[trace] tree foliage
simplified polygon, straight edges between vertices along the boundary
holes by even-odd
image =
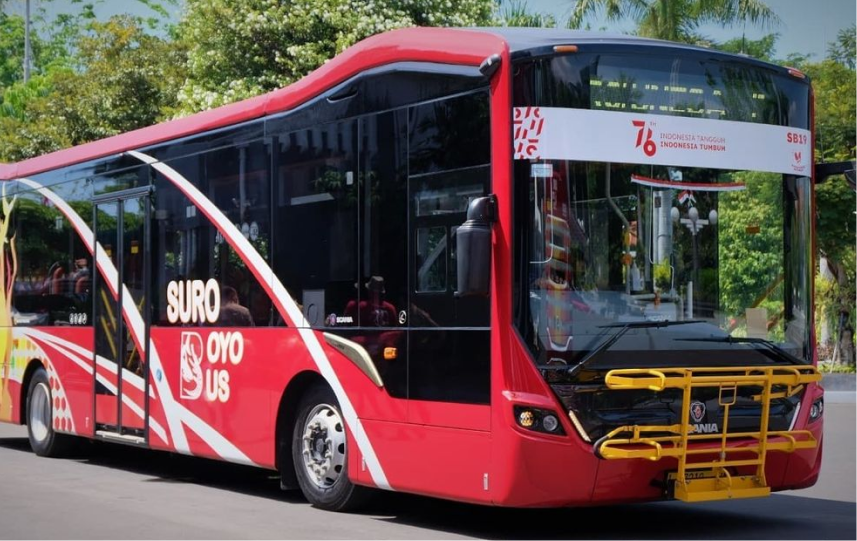
[[[835,350],[838,362],[855,365],[854,333],[855,325],[855,282],[857,278],[855,240],[854,210],[857,206],[857,198],[853,189],[842,177],[832,177],[816,187],[816,219],[817,245],[820,256],[826,258],[832,280],[817,289],[817,312],[820,318],[829,317],[834,324],[837,343]],[[819,62],[801,61],[796,65],[812,79],[815,96],[816,131],[815,136],[816,160],[821,162],[854,160],[857,141],[857,125],[854,120],[857,107],[857,76],[854,64],[854,25],[839,33],[836,40],[828,46],[829,57]]]
[[[800,66],[813,80],[816,108],[816,139],[817,161],[838,161],[855,159],[855,146],[857,142],[857,127],[855,123],[855,110],[857,106],[857,82],[854,69],[845,64],[829,59],[820,62]],[[841,294],[837,302],[850,304],[849,319],[853,319],[854,284],[855,280],[854,263],[855,226],[853,216],[855,205],[855,192],[842,177],[832,177],[816,187],[818,215],[817,220],[817,244],[821,255],[827,258],[835,275],[842,272],[844,279],[841,284],[849,286]]]
[[[855,57],[857,57],[857,25],[853,24],[848,28],[838,31],[836,40],[828,45],[828,58],[845,66],[851,69],[855,69]]]
[[[534,12],[530,10],[526,2],[522,0],[510,0],[499,5],[499,16],[496,22],[499,26],[516,27],[552,28],[557,26],[555,18],[549,14]]]
[[[13,83],[22,77],[22,65],[24,53],[24,20],[19,17],[0,12],[0,86],[4,87]],[[34,48],[38,47],[39,43],[33,43]]]
[[[706,23],[716,23],[726,27],[739,23],[747,23],[764,27],[773,27],[781,22],[773,10],[760,0],[577,0],[568,23],[570,28],[580,28],[588,17],[602,13],[611,21],[630,19],[637,24],[636,34],[645,37],[692,43],[707,42],[709,41],[698,33],[699,26]]]
[[[180,93],[181,111],[187,113],[207,109],[284,86],[299,79],[351,45],[364,38],[391,29],[413,26],[466,26],[483,25],[490,22],[494,6],[491,0],[332,0],[322,3],[315,0],[187,0],[183,19],[177,31],[188,50],[188,77]]]
[[[745,183],[747,189],[735,192],[726,192],[720,195],[718,207],[719,211],[719,245],[723,248],[720,253],[720,293],[723,307],[728,314],[737,317],[743,316],[745,309],[754,306],[759,294],[767,290],[780,278],[783,262],[783,227],[782,188],[779,175],[769,173],[745,172],[733,180]],[[782,289],[780,286],[777,297],[772,298],[782,303]]]
[[[79,68],[63,63],[57,64],[25,83],[19,81],[2,90],[0,103],[0,160],[14,161],[153,124],[170,116],[176,103],[176,96],[184,76],[184,53],[175,43],[147,34],[137,20],[127,17],[116,17],[106,22],[92,22],[76,40],[74,62]]]
[[[751,57],[770,62],[776,62],[776,44],[779,38],[779,33],[771,33],[757,40],[748,40],[744,37],[731,39],[719,44],[713,45],[718,49],[727,52],[738,54],[745,54]]]
[[[104,23],[95,20],[94,4],[73,0],[77,5],[74,14],[48,14],[42,9],[33,16],[37,31],[32,34],[34,57],[33,76],[27,84],[22,83],[23,21],[20,16],[2,14],[0,24],[0,160],[17,160],[145,126],[164,119],[249,97],[293,82],[358,40],[389,29],[410,26],[467,26],[491,24],[495,6],[492,0],[334,0],[322,5],[316,0],[187,0],[181,23],[176,27],[162,27],[167,14],[164,5],[175,4],[177,0],[135,0],[152,8],[154,17],[120,17]],[[521,6],[518,23],[541,20]],[[166,38],[151,34],[152,27],[165,30]]]

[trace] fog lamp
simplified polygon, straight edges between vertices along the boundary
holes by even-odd
[[[542,421],[543,427],[549,432],[555,432],[559,426],[559,422],[557,418],[553,415],[545,415]]]

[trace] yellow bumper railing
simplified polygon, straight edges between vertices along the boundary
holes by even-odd
[[[674,494],[677,499],[687,501],[703,501],[764,496],[771,492],[765,478],[765,461],[769,451],[792,452],[796,450],[817,447],[817,441],[808,430],[769,431],[770,400],[795,395],[809,383],[818,381],[822,378],[814,366],[801,366],[781,367],[720,367],[610,370],[605,377],[605,385],[612,390],[647,390],[658,392],[668,389],[682,390],[681,420],[677,425],[635,425],[616,428],[595,443],[595,453],[605,460],[628,459],[646,459],[655,461],[668,457],[676,458],[678,465],[675,474]],[[692,389],[719,388],[719,404],[722,408],[722,425],[720,434],[697,434],[690,420]],[[728,433],[730,408],[737,401],[738,387],[761,387],[761,393],[752,396],[761,406],[759,431]],[[727,468],[755,466],[755,473],[751,475],[733,475]],[[706,456],[715,458],[706,461]],[[695,461],[687,462],[691,456]]]

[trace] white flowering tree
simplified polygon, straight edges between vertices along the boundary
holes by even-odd
[[[189,49],[188,77],[180,93],[181,113],[185,114],[207,109],[281,87],[297,80],[359,40],[391,29],[414,26],[469,26],[490,24],[495,8],[494,0],[187,0],[183,19],[176,33]]]

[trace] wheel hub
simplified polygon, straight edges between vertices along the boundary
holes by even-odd
[[[302,455],[305,469],[310,480],[320,488],[328,488],[334,485],[339,478],[343,470],[345,462],[345,435],[344,426],[338,411],[328,404],[322,404],[315,407],[307,417],[302,436]]]

